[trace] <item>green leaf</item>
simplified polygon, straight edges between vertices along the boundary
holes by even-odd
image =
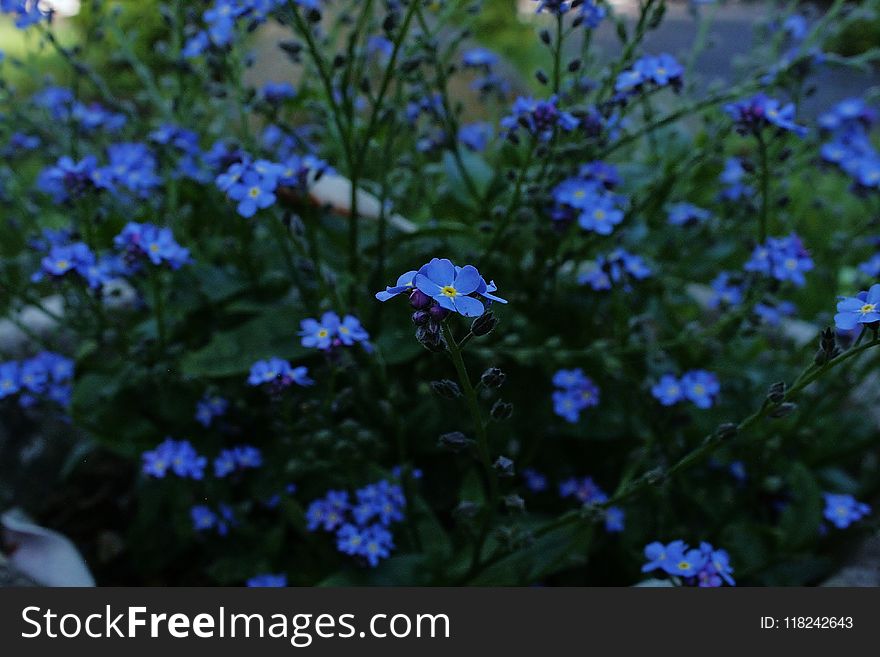
[[[462,173],[463,167],[480,198],[484,198],[494,180],[494,171],[478,154],[463,150],[460,154],[461,166],[452,152],[446,151],[443,156],[443,161],[449,188],[454,198],[469,207],[476,207],[478,200],[474,198]]]
[[[792,468],[787,477],[788,487],[791,491],[792,500],[783,513],[780,521],[781,539],[784,546],[794,548],[804,545],[814,540],[818,533],[822,515],[822,496],[820,488],[811,471],[804,464],[796,463]]]
[[[298,307],[280,306],[267,310],[261,315],[233,329],[215,334],[212,340],[203,348],[187,355],[182,359],[181,370],[190,377],[215,378],[238,376],[247,372],[255,361],[275,357],[297,360],[310,352],[300,344],[297,335],[297,322],[302,313]]]

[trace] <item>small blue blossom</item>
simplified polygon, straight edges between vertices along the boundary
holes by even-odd
[[[189,250],[181,246],[175,241],[171,229],[159,227],[148,223],[131,222],[126,225],[121,233],[114,238],[114,244],[129,261],[136,262],[146,260],[156,266],[166,265],[174,270],[178,269],[191,261]]]
[[[197,402],[195,419],[206,428],[210,426],[215,418],[223,416],[227,411],[229,404],[228,400],[215,395],[205,395],[202,399]]]
[[[685,585],[704,587],[719,587],[726,583],[731,586],[735,585],[732,575],[733,571],[728,554],[725,550],[717,550],[709,543],[703,541],[698,549],[691,549],[683,540],[677,540],[665,545],[660,542],[653,542],[646,546],[644,553],[647,561],[642,568],[642,572],[648,573],[659,569],[667,574],[682,579]]]
[[[554,374],[553,383],[560,389],[555,391],[552,396],[553,405],[555,413],[569,422],[574,423],[580,419],[581,412],[588,408],[598,406],[600,398],[600,391],[593,381],[584,375],[580,368],[572,370],[559,370]]]
[[[871,325],[877,326],[880,319],[880,284],[873,284],[867,292],[863,291],[854,297],[840,297],[837,306],[837,313],[834,317],[836,328],[846,331],[854,329],[858,325],[866,326]]]
[[[480,68],[488,70],[498,61],[498,56],[488,49],[479,47],[467,50],[462,55],[462,63],[465,68]]]
[[[744,266],[745,271],[756,272],[774,278],[780,281],[789,281],[799,288],[806,284],[804,273],[813,269],[814,265],[809,253],[798,236],[793,233],[786,237],[768,238],[765,244],[756,246],[750,259]]]
[[[216,513],[207,506],[203,505],[196,505],[191,508],[190,514],[194,530],[200,532],[209,530],[215,528],[218,522],[218,517]]]
[[[542,492],[548,489],[548,481],[546,476],[531,468],[524,468],[522,474],[526,487],[532,492]]]
[[[685,399],[685,393],[681,380],[670,374],[666,374],[661,377],[657,384],[654,385],[651,390],[653,396],[664,406],[671,406]]]
[[[266,82],[261,89],[261,96],[267,102],[273,104],[278,104],[284,101],[295,97],[296,92],[292,84],[288,82]]]
[[[557,100],[554,95],[545,100],[537,100],[533,98],[520,97],[515,100],[512,107],[512,113],[501,120],[501,126],[508,131],[508,138],[516,139],[516,135],[519,129],[525,129],[532,137],[545,142],[550,140],[556,128],[568,132],[572,131],[580,125],[578,119],[570,113],[560,110],[557,106]]]
[[[472,151],[476,152],[480,152],[484,151],[494,135],[494,129],[492,125],[486,122],[477,122],[475,123],[467,124],[460,127],[458,137],[459,141]]]
[[[839,529],[844,529],[870,514],[871,510],[868,505],[858,501],[852,495],[844,494],[824,493],[825,508],[823,514],[825,519],[830,522]]]
[[[603,291],[612,289],[613,285],[622,283],[625,289],[630,289],[630,282],[642,280],[651,276],[652,271],[645,261],[639,256],[631,254],[623,249],[617,249],[606,255],[601,255],[594,261],[586,261],[579,266],[577,276],[578,283],[582,285],[589,285],[594,291]]]
[[[171,438],[167,438],[154,449],[143,453],[142,457],[144,473],[155,478],[163,478],[170,472],[181,478],[189,478],[197,480],[203,479],[207,459],[199,455],[190,442],[185,440],[177,441]]]
[[[287,587],[288,583],[287,576],[283,574],[262,574],[253,577],[247,580],[246,585],[247,587],[256,588],[282,588]]]
[[[791,132],[801,137],[805,136],[807,132],[806,128],[795,123],[795,107],[793,103],[783,105],[777,100],[770,98],[763,94],[758,94],[749,99],[725,105],[725,111],[735,122],[739,131],[743,133],[751,132],[757,134],[767,127],[774,127],[782,131]]]
[[[575,478],[571,478],[564,481],[559,485],[559,493],[562,498],[574,498],[580,503],[585,505],[596,504],[602,504],[608,500],[608,496],[594,481],[591,477],[586,477],[579,479]]]
[[[689,203],[677,203],[668,207],[668,220],[671,225],[684,226],[703,223],[711,218],[711,213],[707,210],[698,207]]]
[[[269,358],[271,359],[258,361],[252,365],[247,382],[252,386],[260,386],[266,384],[270,384],[284,388],[294,384],[304,387],[313,385],[314,381],[308,377],[308,369],[303,366],[293,368],[288,361],[278,358]]]
[[[684,70],[680,63],[670,54],[664,53],[656,56],[645,56],[636,61],[631,68],[621,72],[618,76],[615,85],[615,90],[619,93],[627,94],[639,91],[649,86],[656,88],[671,86],[676,89],[681,86]]]
[[[351,346],[358,342],[369,346],[369,335],[357,318],[351,315],[346,315],[341,319],[337,313],[329,311],[323,314],[320,321],[313,318],[309,318],[301,321],[301,342],[304,347],[326,350],[341,346]]]
[[[625,527],[625,512],[618,507],[609,507],[605,513],[605,529],[610,533],[618,533],[624,531]]]
[[[705,370],[693,370],[684,374],[681,380],[681,385],[684,392],[684,396],[699,408],[704,409],[710,408],[713,404],[716,397],[720,391],[720,385],[715,375]]]

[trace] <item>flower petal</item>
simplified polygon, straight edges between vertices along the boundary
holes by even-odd
[[[419,272],[414,279],[415,286],[422,292],[432,298],[437,298],[440,294],[441,286],[429,277]]]
[[[465,265],[458,273],[455,279],[454,286],[460,295],[467,295],[472,293],[478,289],[483,281],[477,269],[471,265]]]
[[[428,263],[421,267],[418,274],[428,278],[439,286],[451,285],[455,279],[455,268],[451,260],[434,258]]]
[[[466,296],[458,296],[453,301],[455,310],[466,317],[480,317],[484,312],[484,307],[483,303],[476,299]]]

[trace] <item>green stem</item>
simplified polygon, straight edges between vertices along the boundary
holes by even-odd
[[[764,244],[767,238],[767,233],[769,214],[769,202],[770,194],[769,190],[770,178],[770,174],[768,160],[768,151],[767,144],[762,134],[758,131],[757,138],[759,147],[760,165],[761,201],[761,206],[759,218],[759,243]]]
[[[486,425],[482,418],[475,389],[472,385],[463,360],[461,347],[455,340],[448,323],[443,323],[442,329],[448,351],[457,373],[472,420],[476,433],[478,454],[486,477],[487,499],[483,522],[474,549],[471,568],[472,573],[479,570],[483,548],[490,532],[496,510],[499,494],[499,488],[496,474],[492,465]]]

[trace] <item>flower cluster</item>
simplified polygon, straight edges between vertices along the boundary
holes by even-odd
[[[670,54],[664,53],[656,56],[645,56],[636,61],[632,67],[620,73],[615,82],[615,90],[621,94],[626,94],[669,86],[676,90],[681,87],[684,70],[680,63]]]
[[[284,3],[280,0],[215,0],[214,4],[201,15],[206,27],[189,38],[184,47],[183,55],[188,58],[197,57],[209,49],[222,49],[231,45],[239,31],[244,32],[265,21],[269,13]]]
[[[127,263],[134,267],[145,260],[149,261],[153,266],[167,266],[175,271],[191,261],[189,249],[183,247],[177,243],[170,228],[161,227],[148,223],[129,222],[123,229],[121,233],[114,238],[114,245],[121,251]]]
[[[310,185],[332,170],[324,161],[312,155],[301,155],[291,154],[281,163],[264,160],[252,160],[247,156],[229,165],[225,172],[217,176],[215,185],[232,200],[237,202],[237,213],[246,218],[251,218],[260,210],[273,206],[276,202],[281,189],[288,189],[299,194],[305,193]]]
[[[823,160],[837,166],[853,179],[857,189],[880,188],[880,155],[875,148],[870,138],[869,131],[876,122],[879,115],[860,98],[853,98],[843,100],[819,118],[819,125],[823,132],[830,136],[830,140],[823,144],[820,151]]]
[[[189,478],[202,481],[208,458],[199,455],[193,445],[187,440],[178,441],[168,437],[154,449],[143,453],[142,458],[144,474],[154,478],[165,478],[169,472],[181,478]]]
[[[623,249],[619,248],[606,255],[600,255],[595,261],[586,261],[579,266],[577,280],[580,285],[588,285],[595,291],[611,290],[613,285],[623,284],[625,289],[629,289],[631,280],[642,280],[651,276],[652,272],[644,259],[637,255],[632,254]]]
[[[871,510],[867,504],[857,501],[852,495],[844,494],[824,493],[825,508],[823,514],[825,519],[830,522],[839,529],[844,529],[848,527],[853,523],[858,521],[870,514]]]
[[[529,97],[518,97],[514,102],[511,110],[511,114],[501,119],[501,125],[507,132],[507,138],[514,142],[518,142],[518,131],[523,128],[533,139],[543,142],[549,141],[557,129],[568,132],[575,130],[579,125],[579,121],[574,115],[559,109],[557,99],[554,95],[545,100],[539,100]]]
[[[263,458],[262,453],[258,448],[248,445],[243,445],[227,449],[222,450],[214,460],[213,464],[215,477],[219,478],[223,478],[235,472],[251,469],[259,468],[263,463]]]
[[[690,401],[700,409],[707,409],[712,406],[720,390],[720,385],[717,378],[713,373],[703,370],[693,370],[687,372],[679,379],[670,374],[663,375],[658,382],[652,388],[652,395],[664,406],[671,406],[685,400]]]
[[[0,400],[17,395],[20,407],[32,407],[41,399],[50,400],[64,407],[70,405],[72,380],[74,373],[74,364],[72,360],[53,352],[42,352],[31,358],[21,361],[9,361],[0,363]]]
[[[742,281],[738,279],[736,274],[732,274],[729,272],[720,272],[711,283],[712,295],[709,300],[709,307],[715,309],[721,307],[731,307],[739,305],[743,299],[743,288]]]
[[[707,542],[701,542],[700,548],[691,549],[683,540],[677,540],[665,545],[659,542],[653,542],[646,546],[644,552],[647,563],[641,568],[644,573],[660,570],[673,577],[680,578],[686,586],[719,587],[726,583],[731,586],[735,585],[732,575],[733,571],[728,554],[725,550],[715,548]]]
[[[309,318],[302,320],[300,333],[302,346],[309,348],[314,348],[325,351],[343,346],[349,347],[359,342],[369,349],[369,334],[362,326],[359,320],[352,315],[346,315],[341,318],[336,312],[328,311],[323,314],[320,319]]]
[[[190,515],[194,530],[198,532],[203,532],[213,530],[220,536],[225,536],[229,533],[229,529],[237,524],[235,518],[232,508],[224,504],[220,504],[216,511],[205,505],[195,505],[190,510]]]
[[[196,408],[195,419],[204,427],[210,427],[214,419],[222,416],[226,414],[229,404],[228,400],[216,395],[206,395],[202,399],[197,402]]]
[[[746,271],[759,273],[783,282],[789,281],[799,288],[806,284],[804,273],[814,268],[814,263],[802,241],[795,233],[785,237],[771,237],[762,245],[756,246],[749,260],[743,267]]]
[[[581,412],[588,408],[598,406],[600,399],[600,390],[589,377],[585,376],[582,369],[577,368],[570,370],[560,370],[555,373],[552,381],[557,390],[554,391],[552,398],[555,413],[570,423],[575,423],[579,421]]]
[[[576,220],[582,229],[604,235],[610,235],[616,226],[624,220],[625,198],[609,190],[620,182],[615,170],[602,168],[605,163],[595,162],[583,167],[579,177],[565,179],[553,189],[552,196],[555,204],[550,215],[556,221],[568,222]],[[601,177],[609,170],[611,177]]]
[[[256,361],[251,367],[247,383],[252,386],[258,386],[269,385],[274,388],[279,389],[286,388],[293,384],[303,387],[311,386],[315,383],[308,375],[308,370],[305,366],[293,367],[288,361],[278,358],[271,358],[267,360]]]
[[[31,281],[38,282],[47,278],[55,281],[76,276],[82,279],[91,288],[96,290],[101,288],[117,276],[127,273],[126,268],[119,258],[111,253],[98,256],[83,242],[71,242],[58,240],[48,246],[48,253],[41,259],[41,269],[31,277]]]
[[[860,325],[866,328],[871,327],[875,329],[880,325],[880,284],[873,284],[869,290],[860,292],[854,297],[840,297],[837,306],[837,313],[834,317],[836,327],[843,331],[849,331]]]
[[[583,505],[596,505],[603,504],[609,500],[608,495],[595,483],[591,477],[585,477],[581,479],[571,478],[562,482],[559,486],[559,493],[562,498],[573,498]],[[624,531],[625,521],[625,515],[622,509],[612,506],[605,509],[605,522],[606,532],[615,533]]]
[[[763,94],[757,94],[751,98],[726,105],[725,112],[734,120],[738,131],[744,134],[760,134],[766,127],[772,127],[784,132],[791,132],[803,138],[808,129],[795,123],[795,107],[793,103],[782,105],[778,100],[770,98]]]
[[[14,17],[16,27],[20,29],[25,29],[35,24],[45,20],[50,20],[53,12],[51,9],[46,9],[43,4],[34,0],[0,0],[0,14],[6,14]]]
[[[324,498],[313,501],[308,507],[306,515],[309,531],[320,529],[336,533],[337,549],[344,554],[357,557],[374,567],[383,559],[388,557],[394,548],[393,537],[388,528],[393,523],[403,520],[406,503],[401,486],[382,480],[355,491],[355,499],[351,501],[347,491],[329,491]]]

